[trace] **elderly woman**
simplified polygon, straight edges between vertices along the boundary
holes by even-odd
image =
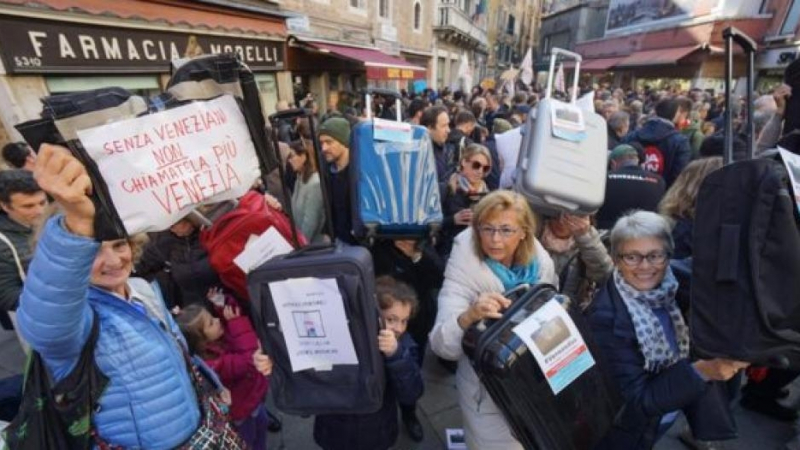
[[[88,194],[93,187],[84,167],[64,148],[42,145],[34,174],[40,187],[57,201],[64,212],[47,223],[40,238],[20,300],[18,319],[21,334],[41,356],[56,383],[72,373],[90,336],[94,321],[100,321],[93,358],[99,370],[109,381],[91,409],[92,438],[96,444],[119,448],[160,449],[185,448],[237,448],[238,439],[229,427],[211,432],[205,425],[208,402],[218,398],[213,388],[205,389],[214,377],[203,378],[185,355],[185,343],[160,297],[145,280],[130,278],[134,256],[130,240],[122,239],[99,243],[93,239],[95,208]],[[267,373],[272,365],[266,356],[256,353],[253,362],[262,373]],[[230,436],[226,444],[207,442],[208,437]]]
[[[615,264],[614,273],[596,297],[590,309],[590,321],[595,338],[626,403],[614,426],[598,449],[650,449],[676,419],[678,409],[685,412],[696,438],[706,440],[722,440],[735,438],[735,429],[720,384],[711,382],[728,380],[748,364],[735,361],[721,359],[689,361],[690,340],[688,327],[675,301],[678,284],[668,264],[673,247],[668,223],[662,216],[651,212],[639,211],[619,218],[611,232],[611,250]]]
[[[535,237],[535,219],[524,197],[509,191],[496,191],[483,198],[475,208],[471,226],[457,236],[445,273],[445,280],[439,296],[439,306],[435,325],[430,335],[431,349],[442,358],[458,362],[457,383],[468,449],[493,450],[509,450],[522,449],[520,443],[514,439],[504,418],[477,377],[462,349],[462,340],[465,330],[475,323],[486,318],[499,318],[511,302],[501,294],[521,284],[556,283],[556,278],[550,257]]]

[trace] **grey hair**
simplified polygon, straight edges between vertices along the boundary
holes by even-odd
[[[631,102],[630,107],[633,112],[641,113],[643,109],[643,104],[642,102],[638,100],[633,100],[635,101]]]
[[[647,238],[655,238],[659,239],[663,242],[664,248],[671,255],[674,249],[674,244],[671,233],[671,226],[667,219],[661,215],[653,212],[638,210],[629,213],[619,218],[610,232],[610,246],[612,258],[616,259],[620,248],[624,243],[632,239]]]
[[[626,112],[622,111],[619,111],[612,114],[608,120],[608,124],[612,129],[616,131],[621,129],[624,125],[629,124],[630,119],[630,115]]]

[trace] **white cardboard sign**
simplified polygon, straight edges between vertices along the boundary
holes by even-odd
[[[238,198],[248,191],[259,175],[259,163],[243,114],[232,96],[227,95],[207,102],[196,102],[161,112],[79,131],[78,136],[88,153],[95,161],[107,185],[112,201],[129,234],[167,229],[198,205]]]
[[[528,347],[544,374],[551,388],[556,395],[595,364],[594,360],[576,326],[566,311],[555,299],[549,301],[512,330]]]
[[[234,259],[234,263],[246,274],[250,272],[271,259],[277,256],[286,254],[291,252],[293,248],[289,243],[274,227],[270,227],[263,233],[259,236],[252,235],[246,244],[244,250]]]
[[[268,283],[281,326],[293,373],[309,369],[330,370],[333,365],[341,364],[346,365],[358,363],[344,308],[343,299],[338,289],[336,280],[332,278],[323,279],[308,277]]]

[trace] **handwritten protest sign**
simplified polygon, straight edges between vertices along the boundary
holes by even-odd
[[[308,369],[329,370],[333,364],[359,364],[350,332],[342,298],[335,279],[324,279],[308,277],[268,283],[279,319],[289,355],[292,371],[297,372]]]
[[[259,176],[259,164],[245,120],[234,98],[230,96],[223,96],[212,101],[191,103],[174,109],[79,131],[78,136],[87,152],[95,161],[107,185],[112,201],[129,234],[167,229],[198,205],[238,198],[249,189]]]

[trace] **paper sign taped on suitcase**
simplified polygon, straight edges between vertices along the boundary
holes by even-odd
[[[587,138],[586,127],[581,109],[576,105],[553,100],[551,111],[552,134],[556,137],[574,142],[581,142]]]
[[[108,188],[113,203],[128,233],[165,230],[199,205],[238,198],[246,193],[259,176],[259,164],[245,119],[233,96],[226,95],[207,102],[195,102],[173,109],[78,131],[78,136],[87,152],[96,163]]]
[[[306,277],[268,283],[281,327],[293,373],[309,369],[328,370],[334,365],[357,365],[358,361],[344,308],[344,302],[335,279],[331,278],[326,279]]]
[[[553,391],[556,395],[594,365],[594,360],[577,328],[565,309],[554,299],[549,301],[524,321],[514,328],[513,332],[523,340],[533,355]]]
[[[411,125],[407,123],[386,120],[375,118],[373,121],[373,126],[374,140],[379,141],[383,141],[407,143],[411,143],[413,139],[413,131]],[[410,150],[419,151],[419,149],[414,147],[410,147]]]

